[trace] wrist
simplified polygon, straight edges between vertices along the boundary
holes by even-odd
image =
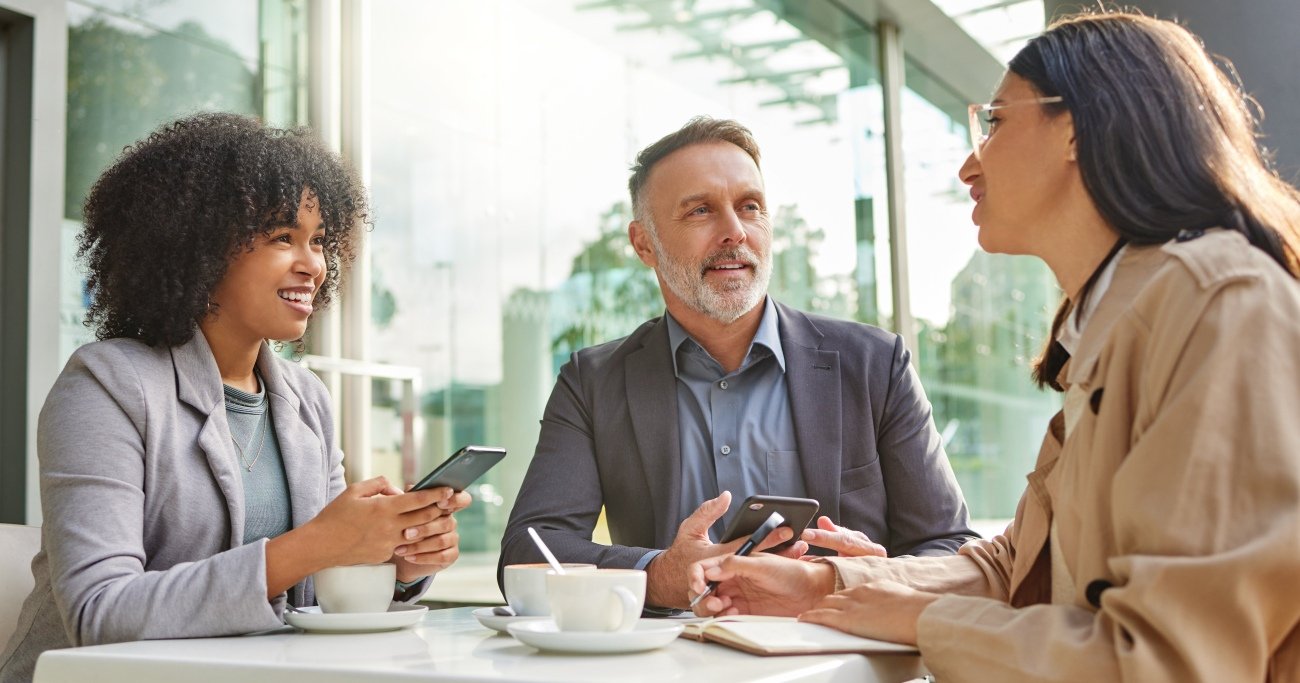
[[[812,574],[814,589],[819,599],[835,592],[840,588],[838,578],[838,574],[834,564],[827,562],[808,562],[808,566]]]
[[[685,600],[674,600],[672,596],[672,569],[666,565],[664,558],[668,556],[670,552],[666,551],[654,557],[645,568],[646,574],[646,606],[669,608],[677,608],[686,604]]]

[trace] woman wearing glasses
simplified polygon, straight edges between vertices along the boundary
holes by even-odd
[[[1291,588],[1300,572],[1300,418],[1300,195],[1270,171],[1258,146],[1246,98],[1212,62],[1195,37],[1174,23],[1114,12],[1063,20],[1032,41],[1013,59],[992,103],[971,108],[975,150],[959,171],[971,190],[980,245],[990,252],[1036,255],[1049,265],[1068,296],[1055,317],[1049,345],[1033,372],[1036,383],[1064,392],[1064,409],[1052,420],[1013,523],[995,539],[970,542],[953,558],[837,558],[821,563],[765,558],[711,560],[694,567],[693,588],[702,591],[706,578],[724,581],[703,612],[802,613],[801,619],[872,637],[918,644],[927,666],[944,681],[1088,680],[1095,681],[1300,681],[1300,604]]]
[[[286,604],[313,604],[311,573],[335,565],[389,562],[396,564],[395,599],[414,599],[428,576],[457,559],[454,513],[470,500],[445,488],[400,493],[379,477],[345,487],[326,388],[309,371],[274,354],[266,340],[300,340],[315,309],[328,305],[353,251],[367,203],[360,181],[305,130],[276,131],[240,115],[206,113],[166,125],[126,151],[97,181],[86,202],[79,254],[86,258],[93,301],[87,316],[101,341],[78,348],[54,385],[40,414],[38,437],[43,525],[42,548],[32,564],[35,584],[0,662],[0,682],[30,680],[38,654],[47,649],[133,640],[231,635],[276,628]]]

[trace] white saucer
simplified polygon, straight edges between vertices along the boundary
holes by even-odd
[[[284,617],[288,624],[305,631],[316,632],[355,633],[397,630],[417,624],[427,611],[427,607],[422,605],[393,604],[387,612],[361,613],[322,613],[319,607],[304,607],[302,612],[284,611]]]
[[[473,610],[472,614],[482,626],[505,635],[510,635],[507,629],[508,624],[521,623],[529,621],[550,620],[550,616],[506,616],[494,614],[492,606]]]
[[[551,618],[543,619],[512,623],[507,626],[509,633],[525,644],[544,651],[590,654],[605,654],[639,652],[664,647],[676,639],[683,629],[682,624],[658,619],[641,619],[631,632],[561,632]]]

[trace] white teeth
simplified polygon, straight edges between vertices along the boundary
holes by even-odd
[[[740,269],[744,267],[743,265],[723,265],[714,267],[717,269],[723,269],[727,270],[734,269]]]
[[[310,303],[312,299],[311,294],[306,292],[281,291],[277,294],[282,298],[286,300],[302,303]]]

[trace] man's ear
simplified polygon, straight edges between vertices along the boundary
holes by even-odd
[[[646,265],[652,268],[657,267],[657,260],[650,235],[645,225],[640,220],[634,220],[629,223],[628,230],[629,240],[640,260]]]

